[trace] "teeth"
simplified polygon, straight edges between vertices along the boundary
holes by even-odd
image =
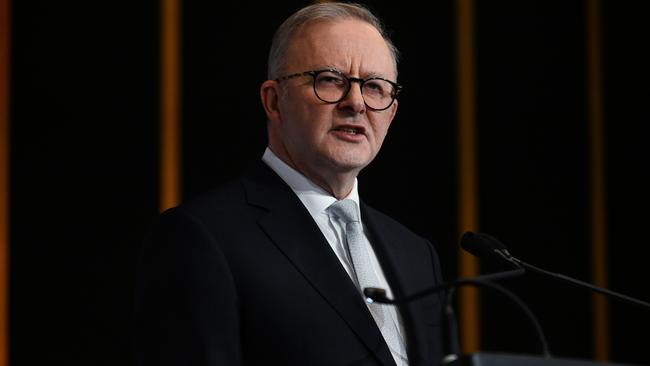
[[[347,133],[353,134],[357,134],[357,130],[349,128],[341,128],[340,130]]]

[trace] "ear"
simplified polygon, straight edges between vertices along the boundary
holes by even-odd
[[[396,98],[393,103],[389,109],[390,115],[390,119],[388,120],[392,123],[393,120],[396,114],[398,107],[398,101]]]
[[[279,85],[277,81],[273,80],[267,80],[261,85],[260,92],[261,101],[268,119],[270,121],[273,123],[278,123],[282,120],[279,108],[279,98],[280,94]]]

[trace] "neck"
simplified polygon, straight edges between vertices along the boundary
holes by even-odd
[[[304,172],[300,172],[308,178],[325,190],[333,196],[338,199],[342,199],[348,196],[351,192],[354,186],[354,182],[356,178],[356,174],[339,174],[333,177],[321,179],[322,177],[314,175],[315,176],[310,176]]]
[[[341,199],[347,197],[353,188],[358,171],[334,172],[325,169],[314,169],[314,167],[308,166],[301,166],[292,161],[282,160],[294,169],[302,174],[314,183],[322,188],[336,198]]]
[[[301,164],[297,161],[293,160],[289,154],[278,151],[271,146],[268,146],[275,155],[286,164],[303,175],[315,184],[322,188],[336,198],[341,199],[347,197],[353,189],[356,177],[360,170],[350,170],[340,171],[325,168],[319,169],[305,164]]]

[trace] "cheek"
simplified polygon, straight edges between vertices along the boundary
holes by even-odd
[[[304,136],[304,138],[317,142],[323,139],[325,139],[331,125],[331,118],[332,112],[327,110],[321,106],[315,106],[311,108],[307,107],[298,111],[300,117],[294,120],[295,124],[292,126],[300,131],[298,133]]]
[[[310,146],[319,144],[323,134],[320,130],[320,126],[315,119],[315,116],[312,115],[303,110],[297,110],[292,119],[286,121],[283,127],[284,134],[289,141],[287,142],[294,145],[306,145]]]
[[[376,122],[373,129],[374,135],[374,140],[378,146],[380,146],[385,138],[387,134],[390,124],[390,123],[386,121],[382,121],[380,122]]]

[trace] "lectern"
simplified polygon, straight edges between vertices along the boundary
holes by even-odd
[[[547,358],[540,356],[515,354],[497,353],[473,353],[462,355],[453,361],[443,364],[446,366],[642,366],[640,365],[624,364],[607,362],[607,363],[580,359],[562,358],[551,357]]]

